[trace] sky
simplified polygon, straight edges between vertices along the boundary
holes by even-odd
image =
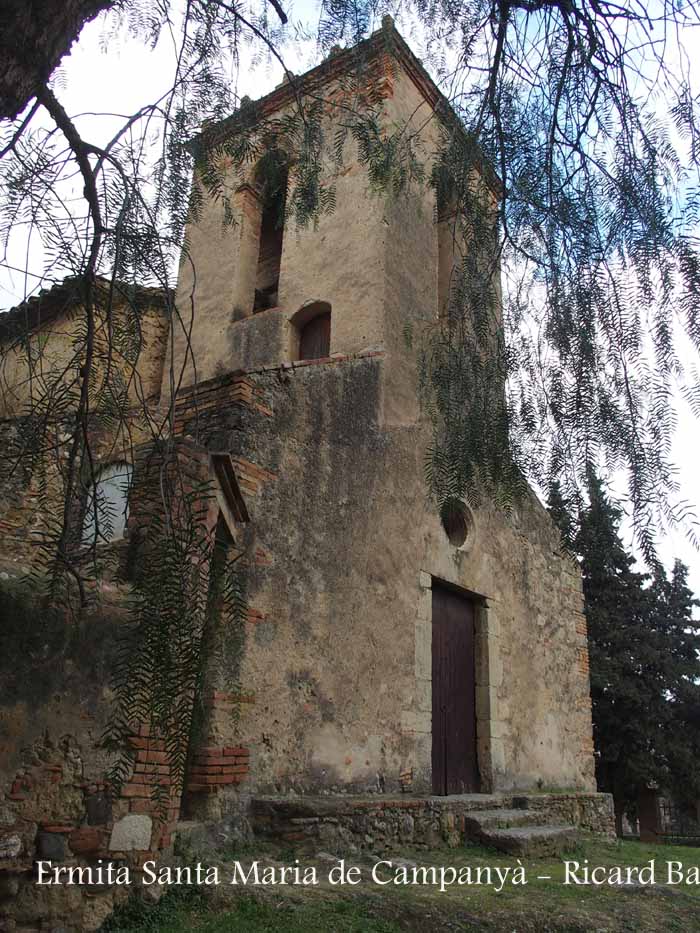
[[[109,139],[122,120],[107,114],[129,114],[164,92],[172,73],[173,47],[166,34],[154,49],[133,38],[123,29],[115,34],[109,27],[114,21],[109,15],[100,17],[85,27],[71,54],[64,59],[53,81],[58,95],[67,111],[75,117],[85,137],[98,144]],[[41,281],[42,256],[39,244],[16,237],[5,260],[11,268],[0,268],[0,308],[13,307],[28,293],[50,283]],[[679,424],[674,443],[674,455],[683,499],[693,504],[700,514],[700,472],[697,463],[700,453],[700,427],[683,400],[679,399]],[[254,64],[244,52],[239,70],[230,74],[239,96],[261,97],[279,84],[283,76],[281,64],[273,60]],[[675,557],[690,566],[690,584],[700,596],[700,556],[679,527],[669,532],[660,543],[660,556],[669,569]],[[301,38],[290,44],[284,54],[287,67],[299,74],[319,61],[314,42]],[[700,38],[689,31],[682,38],[691,62],[700,68]],[[397,25],[417,53],[414,26],[397,20]],[[315,7],[308,0],[294,7],[295,17],[310,16]],[[19,270],[26,269],[28,257],[30,267],[40,275],[26,278]],[[72,194],[77,200],[82,196],[77,179]],[[632,545],[630,529],[626,524],[627,545]]]

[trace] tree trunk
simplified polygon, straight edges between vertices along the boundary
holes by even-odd
[[[14,119],[19,115],[41,87],[45,86],[54,70],[79,35],[85,23],[114,4],[116,0],[3,0],[0,16],[0,118]]]

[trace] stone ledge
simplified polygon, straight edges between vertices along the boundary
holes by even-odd
[[[517,794],[507,793],[456,795],[448,797],[401,795],[278,797],[267,796],[251,799],[250,822],[255,834],[301,844],[351,846],[362,849],[383,850],[397,849],[402,845],[434,846],[441,842],[451,846],[463,844],[469,837],[467,815],[499,808],[530,810],[538,823],[563,824],[609,837],[614,835],[614,814],[610,795],[588,792],[559,794]]]

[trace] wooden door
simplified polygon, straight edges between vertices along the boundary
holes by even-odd
[[[434,584],[432,591],[432,759],[433,793],[439,795],[470,793],[479,793],[480,787],[477,759],[475,677],[475,617],[473,601],[451,590]]]
[[[331,317],[330,311],[317,315],[303,327],[300,338],[299,360],[308,360],[328,357],[330,353],[330,339]]]

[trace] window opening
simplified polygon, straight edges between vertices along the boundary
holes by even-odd
[[[278,296],[284,229],[287,177],[287,172],[284,168],[275,176],[264,184],[264,193],[253,311],[258,311],[277,306]]]
[[[126,463],[113,463],[102,467],[88,489],[85,513],[83,523],[82,543],[85,547],[97,543],[114,541],[123,538],[128,516],[128,496],[134,467]]]
[[[453,498],[448,498],[442,505],[440,516],[443,529],[451,544],[457,548],[462,548],[466,544],[472,529],[473,523],[469,512],[465,505],[460,500]]]

